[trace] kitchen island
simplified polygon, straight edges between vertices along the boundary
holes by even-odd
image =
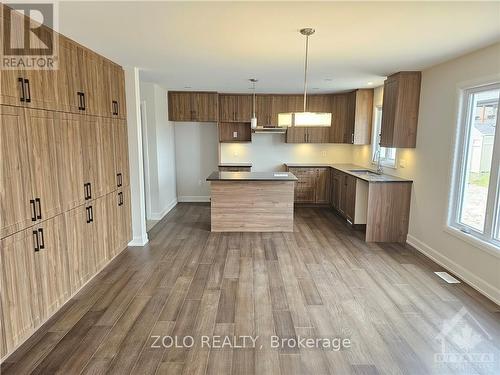
[[[213,172],[207,179],[211,184],[211,231],[216,232],[293,232],[294,192],[294,185],[297,179],[292,173],[286,172]]]

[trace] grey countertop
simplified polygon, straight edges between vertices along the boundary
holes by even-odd
[[[371,174],[367,174],[352,172],[352,170],[369,170],[375,172],[373,169],[353,164],[336,164],[314,163],[285,163],[285,167],[286,166],[290,168],[310,167],[308,168],[317,167],[330,167],[338,170],[353,176],[357,178],[371,183],[390,182],[400,182],[411,183],[413,180],[404,179],[399,177],[386,174],[375,175]]]
[[[207,181],[297,181],[297,179],[292,173],[286,172],[238,172],[214,171],[208,176]]]
[[[219,163],[218,166],[221,167],[252,167],[252,163],[248,162],[241,162],[239,163]]]

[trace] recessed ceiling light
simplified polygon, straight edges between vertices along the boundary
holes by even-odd
[[[367,85],[373,85],[373,82],[369,81],[368,83],[367,81]]]

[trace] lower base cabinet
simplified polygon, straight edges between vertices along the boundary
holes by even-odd
[[[90,201],[85,204],[0,240],[0,280],[2,287],[0,298],[0,353],[2,360],[27,338],[115,256],[125,248],[132,237],[131,228],[130,195],[129,187],[124,187],[119,190]]]
[[[331,205],[350,222],[354,223],[356,196],[356,185],[357,179],[353,176],[335,169],[333,168],[331,178]]]
[[[289,167],[288,171],[295,175],[298,180],[295,185],[295,189],[294,202],[304,204],[328,204],[330,201],[330,171],[328,167],[322,168],[298,167]]]

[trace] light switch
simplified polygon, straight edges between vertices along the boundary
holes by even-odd
[[[233,134],[233,138],[237,138],[238,136],[238,135],[237,131],[234,131]]]

